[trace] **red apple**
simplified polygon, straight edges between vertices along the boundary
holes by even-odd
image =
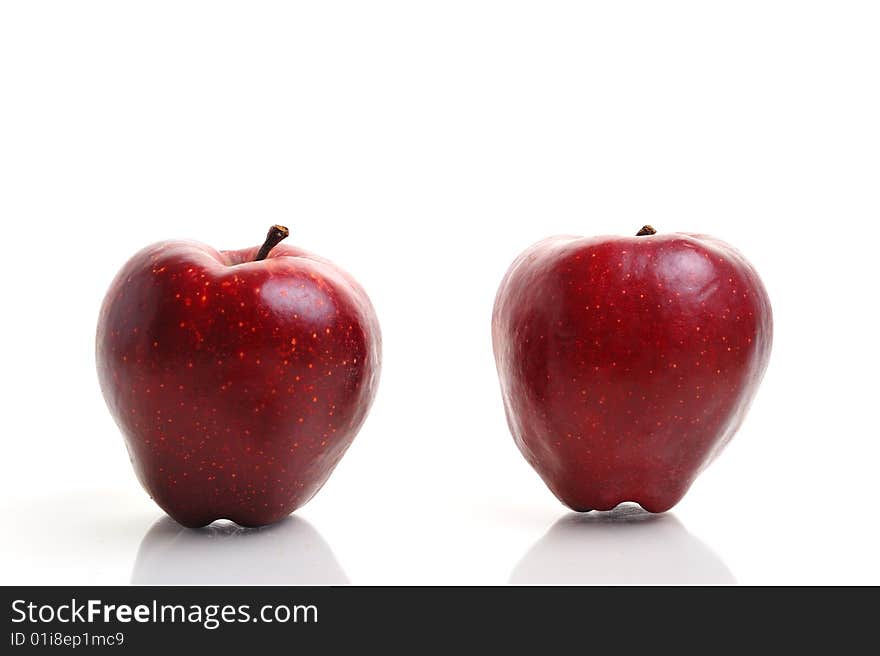
[[[103,395],[124,437],[137,476],[156,503],[183,526],[198,527],[224,517],[246,527],[274,523],[308,501],[324,484],[363,424],[376,390],[380,370],[381,340],[377,317],[365,292],[351,276],[327,260],[277,242],[287,236],[287,228],[273,225],[263,247],[220,252],[198,242],[168,241],[149,246],[132,257],[115,278],[101,307],[96,340],[97,367]]]
[[[634,237],[553,237],[535,244],[515,260],[499,287],[493,313],[493,345],[509,427],[520,450],[556,496],[575,511],[606,510],[630,500],[653,512],[667,511],[681,499],[700,472],[719,454],[741,425],[767,367],[772,341],[772,313],[767,293],[755,270],[737,250],[710,236],[679,233],[660,235],[647,225]]]

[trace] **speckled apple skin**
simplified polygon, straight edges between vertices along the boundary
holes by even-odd
[[[328,261],[283,243],[275,247],[265,261],[253,262],[257,248],[222,253],[198,242],[166,241],[145,248],[128,261],[112,283],[101,308],[96,337],[96,358],[100,385],[109,408],[123,434],[138,479],[158,505],[181,524],[195,528],[224,517],[244,526],[259,526],[278,521],[308,501],[322,487],[363,424],[378,386],[382,341],[376,314],[365,292],[352,277]]]
[[[493,345],[509,427],[520,450],[556,496],[575,511],[606,510],[631,500],[652,512],[665,512],[682,498],[699,473],[719,454],[741,425],[766,370],[772,343],[772,312],[767,292],[753,267],[734,248],[709,236],[677,233],[634,237],[553,237],[533,245],[513,262],[498,291],[492,319]]]

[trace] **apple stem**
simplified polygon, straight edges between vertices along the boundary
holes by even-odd
[[[275,246],[291,234],[286,226],[276,225],[271,226],[264,242],[253,261],[259,261],[264,260]]]
[[[645,225],[637,232],[636,236],[648,236],[656,234],[657,231],[650,225]]]

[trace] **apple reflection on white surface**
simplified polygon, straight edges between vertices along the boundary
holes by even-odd
[[[185,528],[166,516],[153,524],[140,543],[132,574],[132,584],[194,584],[340,585],[350,583],[329,545],[309,523],[300,517],[292,516],[272,525],[254,529],[244,528],[230,522],[217,522],[200,529]]]
[[[517,584],[736,584],[735,578],[717,554],[687,531],[672,513],[651,514],[630,503],[607,512],[568,513],[554,523],[547,533],[533,545],[513,570],[510,582]]]

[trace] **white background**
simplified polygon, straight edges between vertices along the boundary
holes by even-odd
[[[878,524],[878,222],[880,218],[880,8],[873,2],[446,2],[229,3],[225,2],[5,2],[0,9],[0,213],[5,255],[2,267],[2,413],[0,583],[105,583],[197,581],[408,583],[603,582],[880,583]],[[385,356],[379,395],[366,425],[323,491],[291,520],[259,533],[178,530],[140,489],[96,383],[93,343],[98,306],[115,271],[142,245],[166,238],[195,238],[222,249],[256,245],[274,221],[292,227],[291,241],[337,262],[360,279],[375,303],[383,328]],[[671,513],[653,520],[572,519],[519,455],[505,424],[491,350],[490,316],[495,290],[512,258],[531,243],[550,234],[632,234],[647,221],[662,231],[698,231],[721,237],[743,251],[763,276],[775,308],[776,336],[769,372],[742,432]]]

